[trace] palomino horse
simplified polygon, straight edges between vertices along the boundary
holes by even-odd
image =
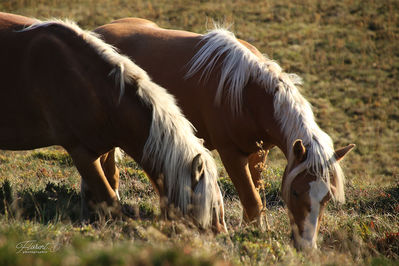
[[[264,57],[256,48],[244,41],[236,39],[232,33],[222,29],[215,29],[204,35],[183,31],[162,29],[151,21],[135,18],[125,18],[100,27],[94,31],[103,36],[107,42],[113,44],[149,73],[154,80],[175,95],[185,114],[198,130],[198,135],[205,139],[205,143],[209,149],[217,149],[225,167],[237,190],[248,220],[254,220],[261,215],[263,207],[258,191],[260,175],[255,166],[266,159],[258,157],[256,141],[263,140],[265,151],[277,145],[286,156],[288,163],[284,173],[282,186],[283,198],[287,205],[296,247],[316,247],[316,239],[322,213],[327,201],[331,197],[340,202],[344,201],[344,177],[338,162],[354,145],[350,145],[334,152],[332,140],[316,124],[310,105],[301,95],[295,85],[300,80],[297,76],[284,73],[278,64]]]
[[[120,147],[139,162],[150,178],[166,207],[171,205],[184,215],[192,217],[199,226],[206,227],[213,221],[219,230],[225,230],[222,196],[217,183],[217,168],[209,151],[203,147],[202,141],[194,136],[192,126],[176,105],[173,96],[150,80],[146,73],[127,58],[117,53],[113,47],[105,43],[92,33],[84,31],[72,22],[52,21],[42,22],[15,15],[0,13],[0,75],[2,83],[0,93],[0,148],[14,150],[32,149],[52,145],[61,145],[69,152],[89,191],[95,202],[106,202],[108,206],[120,206],[117,201],[118,171],[114,163],[114,147]]]

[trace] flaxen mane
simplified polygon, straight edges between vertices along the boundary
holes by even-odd
[[[204,34],[200,43],[201,47],[189,63],[189,69],[185,77],[188,78],[201,71],[203,81],[206,82],[215,66],[221,63],[221,70],[219,83],[215,97],[216,104],[221,104],[223,95],[227,95],[233,113],[240,113],[243,105],[243,91],[250,79],[254,80],[270,94],[274,96],[274,116],[279,122],[286,137],[287,147],[291,147],[296,139],[302,139],[304,144],[308,151],[308,155],[306,161],[291,170],[294,159],[292,147],[288,155],[288,169],[291,169],[284,183],[283,192],[283,198],[288,201],[289,193],[289,188],[296,175],[307,169],[313,172],[325,182],[335,200],[344,202],[344,176],[340,166],[335,160],[332,140],[326,133],[322,131],[316,123],[310,104],[299,92],[295,85],[301,84],[301,80],[297,75],[284,73],[278,64],[265,56],[259,57],[238,41],[232,32],[219,28]],[[332,173],[337,189],[333,195],[330,185]]]
[[[217,167],[210,152],[202,145],[202,141],[195,136],[192,124],[185,118],[176,104],[174,97],[163,88],[152,82],[146,72],[133,63],[128,57],[119,54],[114,47],[104,42],[94,33],[82,30],[75,23],[68,21],[51,20],[53,21],[39,22],[23,30],[25,31],[40,27],[45,27],[56,24],[70,29],[91,46],[105,61],[114,66],[110,74],[114,75],[115,79],[119,84],[120,92],[119,100],[123,97],[125,89],[125,82],[130,83],[134,80],[138,86],[137,93],[152,110],[152,122],[149,136],[143,150],[142,162],[149,162],[157,175],[163,173],[168,203],[173,203],[184,215],[192,211],[194,217],[200,225],[206,227],[212,222],[212,208],[218,206],[221,193],[217,185]],[[191,166],[193,159],[197,154],[201,154],[204,164],[204,176],[195,187],[194,196],[192,198],[191,185]],[[191,206],[196,206],[195,210],[190,210]]]

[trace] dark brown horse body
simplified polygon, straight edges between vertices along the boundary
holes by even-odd
[[[0,13],[0,34],[1,38],[0,49],[0,72],[2,83],[0,93],[0,111],[2,115],[0,119],[0,149],[20,150],[38,148],[58,144],[66,148],[73,158],[79,170],[87,173],[82,173],[87,183],[92,184],[93,194],[97,196],[97,201],[105,201],[112,206],[116,200],[115,192],[108,183],[97,158],[112,149],[116,143],[101,140],[101,134],[105,137],[112,133],[105,130],[109,117],[99,106],[98,102],[110,98],[113,93],[118,94],[112,79],[97,78],[93,81],[89,76],[107,77],[107,73],[112,70],[112,66],[103,62],[100,57],[96,57],[91,50],[87,56],[87,49],[83,42],[73,42],[70,37],[71,31],[58,25],[54,25],[43,28],[39,28],[24,32],[17,32],[38,21],[24,17],[8,14]],[[87,57],[96,61],[101,68],[89,69]],[[109,85],[115,89],[101,90],[95,89]],[[87,109],[87,102],[93,104]],[[80,48],[82,52],[76,53]],[[87,65],[81,64],[83,60]],[[70,40],[70,44],[64,41]]]
[[[331,139],[316,125],[310,106],[295,87],[295,78],[283,72],[276,63],[264,57],[256,48],[244,41],[238,40],[230,33],[224,30],[216,30],[204,35],[183,31],[162,29],[150,21],[134,18],[125,18],[100,27],[94,31],[103,36],[106,41],[117,47],[131,58],[141,67],[147,71],[154,81],[164,87],[176,97],[185,114],[198,130],[198,135],[205,139],[205,145],[211,149],[217,149],[225,167],[237,190],[248,220],[253,220],[260,216],[263,206],[257,189],[259,185],[260,175],[255,166],[260,162],[264,161],[266,157],[259,157],[256,142],[263,140],[263,147],[267,150],[277,145],[287,157],[288,163],[283,179],[283,193],[288,209],[297,247],[315,247],[320,218],[327,200],[332,196],[339,201],[343,201],[343,176],[337,162],[354,146],[349,146],[334,153]]]
[[[40,22],[27,18],[10,14],[0,13],[0,75],[1,79],[0,96],[0,149],[21,150],[37,148],[53,145],[62,145],[72,157],[86,187],[96,202],[105,202],[110,206],[117,205],[118,170],[115,166],[113,153],[115,147],[120,147],[140,163],[150,177],[161,196],[166,198],[166,204],[179,208],[185,214],[190,213],[203,227],[208,225],[215,208],[223,209],[219,189],[216,182],[217,174],[216,167],[208,151],[202,147],[201,141],[194,136],[190,124],[181,114],[172,97],[162,88],[151,82],[145,72],[135,65],[126,57],[120,55],[111,47],[92,34],[82,30],[74,24],[56,21]],[[192,188],[191,193],[186,187]]]

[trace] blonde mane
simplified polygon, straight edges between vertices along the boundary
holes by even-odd
[[[221,192],[217,184],[217,168],[211,153],[203,145],[201,140],[194,135],[194,129],[192,125],[183,115],[176,103],[175,99],[163,88],[152,82],[146,72],[136,65],[127,57],[118,53],[114,47],[101,40],[95,33],[83,30],[72,21],[51,20],[44,22],[38,22],[23,30],[24,31],[40,27],[45,27],[56,24],[63,26],[72,30],[92,47],[105,61],[114,66],[110,74],[114,75],[115,81],[119,83],[119,100],[123,97],[125,89],[125,83],[137,82],[137,93],[152,110],[152,122],[149,136],[144,146],[142,162],[149,163],[156,175],[163,173],[168,203],[173,203],[183,214],[187,214],[191,211],[194,217],[201,226],[206,227],[211,223],[213,207],[218,206]],[[197,154],[201,154],[204,164],[204,176],[195,187],[194,196],[192,198],[191,185],[191,166],[193,159]],[[192,211],[191,206],[196,207]],[[220,208],[215,208],[217,212]]]
[[[221,105],[223,94],[227,96],[233,115],[242,112],[243,98],[243,92],[250,79],[256,82],[269,94],[274,96],[274,116],[281,126],[281,131],[285,133],[286,144],[289,148],[287,169],[291,170],[286,179],[282,189],[285,201],[289,196],[289,189],[294,178],[301,172],[307,169],[317,175],[321,180],[325,182],[333,198],[338,201],[344,202],[344,176],[339,164],[335,161],[333,143],[330,137],[320,129],[315,120],[310,104],[299,92],[295,85],[301,84],[301,80],[297,75],[284,73],[278,64],[265,56],[259,57],[237,40],[234,34],[222,28],[217,28],[204,35],[200,43],[201,47],[189,63],[189,69],[185,77],[188,78],[201,71],[201,78],[205,83],[216,65],[220,63],[220,78],[215,97],[215,103]],[[303,143],[307,149],[307,158],[303,163],[292,169],[294,158],[292,146],[296,139],[302,139]],[[331,174],[334,178],[336,189],[333,194],[330,186]]]

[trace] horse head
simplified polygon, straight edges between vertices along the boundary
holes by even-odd
[[[218,188],[216,181],[210,181],[213,179],[208,175],[213,174],[206,170],[205,165],[204,156],[198,153],[194,158],[191,167],[191,189],[192,197],[191,201],[192,203],[192,216],[196,219],[199,217],[204,217],[203,210],[204,203],[206,200],[204,197],[206,191],[203,190],[208,186],[205,182],[215,182],[214,187]],[[213,197],[216,197],[213,201],[212,212],[212,229],[217,232],[227,232],[227,230],[224,219],[224,209],[223,198],[220,189],[218,189],[218,193],[214,193]]]
[[[293,162],[286,167],[283,178],[283,198],[287,206],[291,226],[294,245],[297,249],[317,248],[316,241],[322,216],[327,203],[332,198],[338,201],[344,202],[342,183],[339,179],[342,174],[337,164],[347,153],[353,149],[355,145],[351,144],[343,148],[336,150],[327,168],[329,179],[325,179],[325,176],[316,173],[315,169],[306,167],[306,162],[308,154],[308,149],[299,138],[294,143],[292,147],[292,153],[294,158]],[[324,169],[324,165],[318,165],[319,169]]]
[[[190,175],[186,176],[184,184],[177,182],[174,188],[174,195],[170,195],[170,191],[167,184],[171,184],[163,173],[154,184],[161,198],[161,209],[166,218],[173,218],[174,216],[183,214],[192,218],[194,223],[201,228],[205,228],[211,226],[213,231],[218,232],[227,232],[224,216],[224,206],[222,194],[215,178],[217,173],[214,163],[210,159],[209,154],[198,153],[189,164]],[[184,191],[177,194],[175,194],[177,191]]]

